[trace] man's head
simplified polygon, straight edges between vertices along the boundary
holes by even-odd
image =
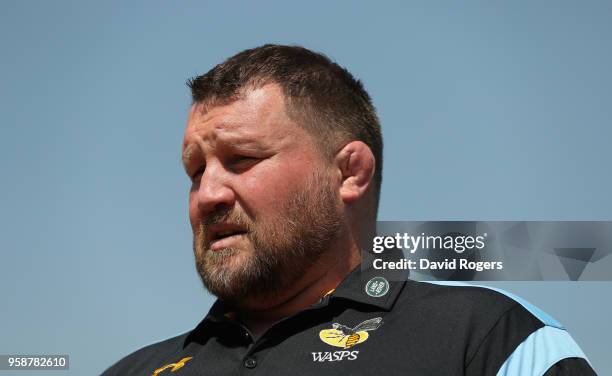
[[[238,304],[247,297],[273,294],[292,285],[325,256],[351,239],[347,213],[351,210],[374,217],[362,220],[374,221],[381,178],[382,144],[378,121],[368,95],[360,84],[345,70],[323,56],[299,47],[266,45],[234,56],[205,74],[189,81],[194,103],[189,116],[183,147],[183,158],[186,169],[193,182],[190,194],[190,219],[194,235],[194,249],[198,270],[207,288],[221,298]]]

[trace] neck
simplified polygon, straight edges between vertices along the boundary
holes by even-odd
[[[274,296],[258,296],[245,300],[238,308],[240,319],[250,330],[254,336],[258,337],[280,320],[293,315],[303,310],[317,302],[327,293],[336,288],[341,281],[360,263],[361,259],[360,251],[355,242],[347,239],[342,239],[330,251],[325,253],[318,261],[305,271],[304,276],[290,287],[279,293],[275,293]],[[350,246],[337,247],[344,242]]]

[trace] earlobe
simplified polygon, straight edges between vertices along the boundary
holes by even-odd
[[[372,181],[375,170],[375,159],[373,154],[369,147],[364,143],[360,141],[353,141],[342,148],[338,153],[336,158],[338,166],[342,174],[342,180],[340,190],[341,199],[346,203],[357,201],[364,196]]]

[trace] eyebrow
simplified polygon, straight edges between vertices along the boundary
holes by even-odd
[[[182,164],[185,170],[187,170],[188,166],[191,161],[192,153],[192,145],[188,144],[183,151],[181,157]]]
[[[241,149],[254,151],[259,152],[265,152],[268,148],[260,143],[260,141],[254,138],[239,138],[231,140],[231,147]],[[185,170],[187,171],[188,167],[192,160],[194,149],[198,147],[193,144],[188,144],[184,149],[181,156],[182,164]]]

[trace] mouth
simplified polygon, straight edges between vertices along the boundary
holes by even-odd
[[[236,225],[230,224],[217,224],[212,226],[211,226],[207,233],[210,245],[213,250],[225,247],[233,240],[239,237],[248,233],[248,232],[244,227]]]

